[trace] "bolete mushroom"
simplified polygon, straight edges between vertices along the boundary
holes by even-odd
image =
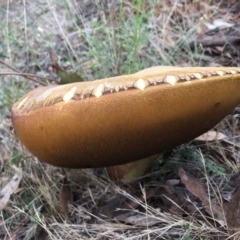
[[[240,101],[240,68],[222,67],[207,68],[197,67],[190,68],[168,67],[155,67],[134,74],[103,79],[90,82],[84,82],[55,86],[40,87],[28,93],[13,105],[12,112],[12,119],[14,128],[23,145],[41,160],[53,165],[66,168],[85,168],[106,167],[124,164],[143,159],[191,140],[212,128],[236,107]],[[128,172],[128,166],[110,167],[109,171],[114,177],[114,172]]]

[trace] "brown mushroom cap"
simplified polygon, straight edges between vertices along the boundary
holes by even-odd
[[[12,109],[12,120],[16,133],[24,145],[41,160],[53,165],[70,168],[104,167],[127,163],[153,155],[188,141],[209,130],[234,109],[240,101],[240,68],[153,68],[155,69],[140,72],[135,74],[99,80],[91,82],[85,82],[56,86],[41,87],[28,93],[15,103]]]

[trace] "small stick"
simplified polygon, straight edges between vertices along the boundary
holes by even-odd
[[[54,79],[48,77],[40,76],[33,74],[26,73],[16,72],[17,73],[13,72],[0,72],[0,75],[17,75],[22,76],[28,78],[28,79],[33,81],[42,85],[47,85],[47,84],[41,81],[39,81],[31,77],[34,77],[42,79],[47,79],[51,81],[53,81],[57,83],[58,83],[58,81]]]
[[[47,85],[47,84],[37,80],[32,77],[34,77],[42,79],[49,79],[47,80],[52,81],[58,84],[58,81],[57,80],[52,78],[39,76],[34,74],[24,73],[21,72],[17,69],[11,66],[4,62],[5,61],[0,60],[0,63],[4,65],[12,70],[16,72],[17,73],[11,72],[6,72],[0,73],[0,75],[18,75],[28,78],[28,79],[38,83],[42,85]]]

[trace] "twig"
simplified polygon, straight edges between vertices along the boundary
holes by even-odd
[[[0,60],[0,63],[6,66],[12,70],[16,72],[20,72],[20,71],[11,66],[4,62],[5,61]]]
[[[38,76],[38,75],[26,73],[16,72],[0,72],[0,75],[17,75],[22,76],[28,78],[28,79],[33,81],[42,85],[47,85],[47,84],[41,81],[36,80],[38,79],[31,78],[34,77],[42,79],[47,79],[51,81],[53,81],[57,83],[58,83],[58,81],[54,79],[42,76]]]
[[[42,85],[47,85],[47,84],[37,80],[34,78],[33,77],[39,78],[42,79],[46,79],[50,81],[52,81],[58,84],[58,81],[55,79],[47,77],[42,77],[37,75],[25,73],[23,73],[17,69],[13,67],[1,60],[0,59],[0,63],[4,65],[12,70],[16,72],[16,73],[9,72],[9,74],[5,73],[0,73],[0,75],[20,75],[29,79]]]
[[[235,44],[239,44],[240,40],[240,38],[238,37],[230,37],[232,36],[228,37],[212,40],[214,39],[209,39],[197,40],[189,43],[190,48],[192,49],[196,46],[200,46],[200,45],[204,47],[210,47],[221,46],[225,46],[227,44],[231,45]]]

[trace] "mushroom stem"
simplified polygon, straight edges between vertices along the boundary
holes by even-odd
[[[111,180],[124,183],[129,183],[134,181],[141,177],[149,171],[153,166],[156,161],[157,155],[154,155],[140,160],[125,164],[116,166],[108,167],[106,169]]]

